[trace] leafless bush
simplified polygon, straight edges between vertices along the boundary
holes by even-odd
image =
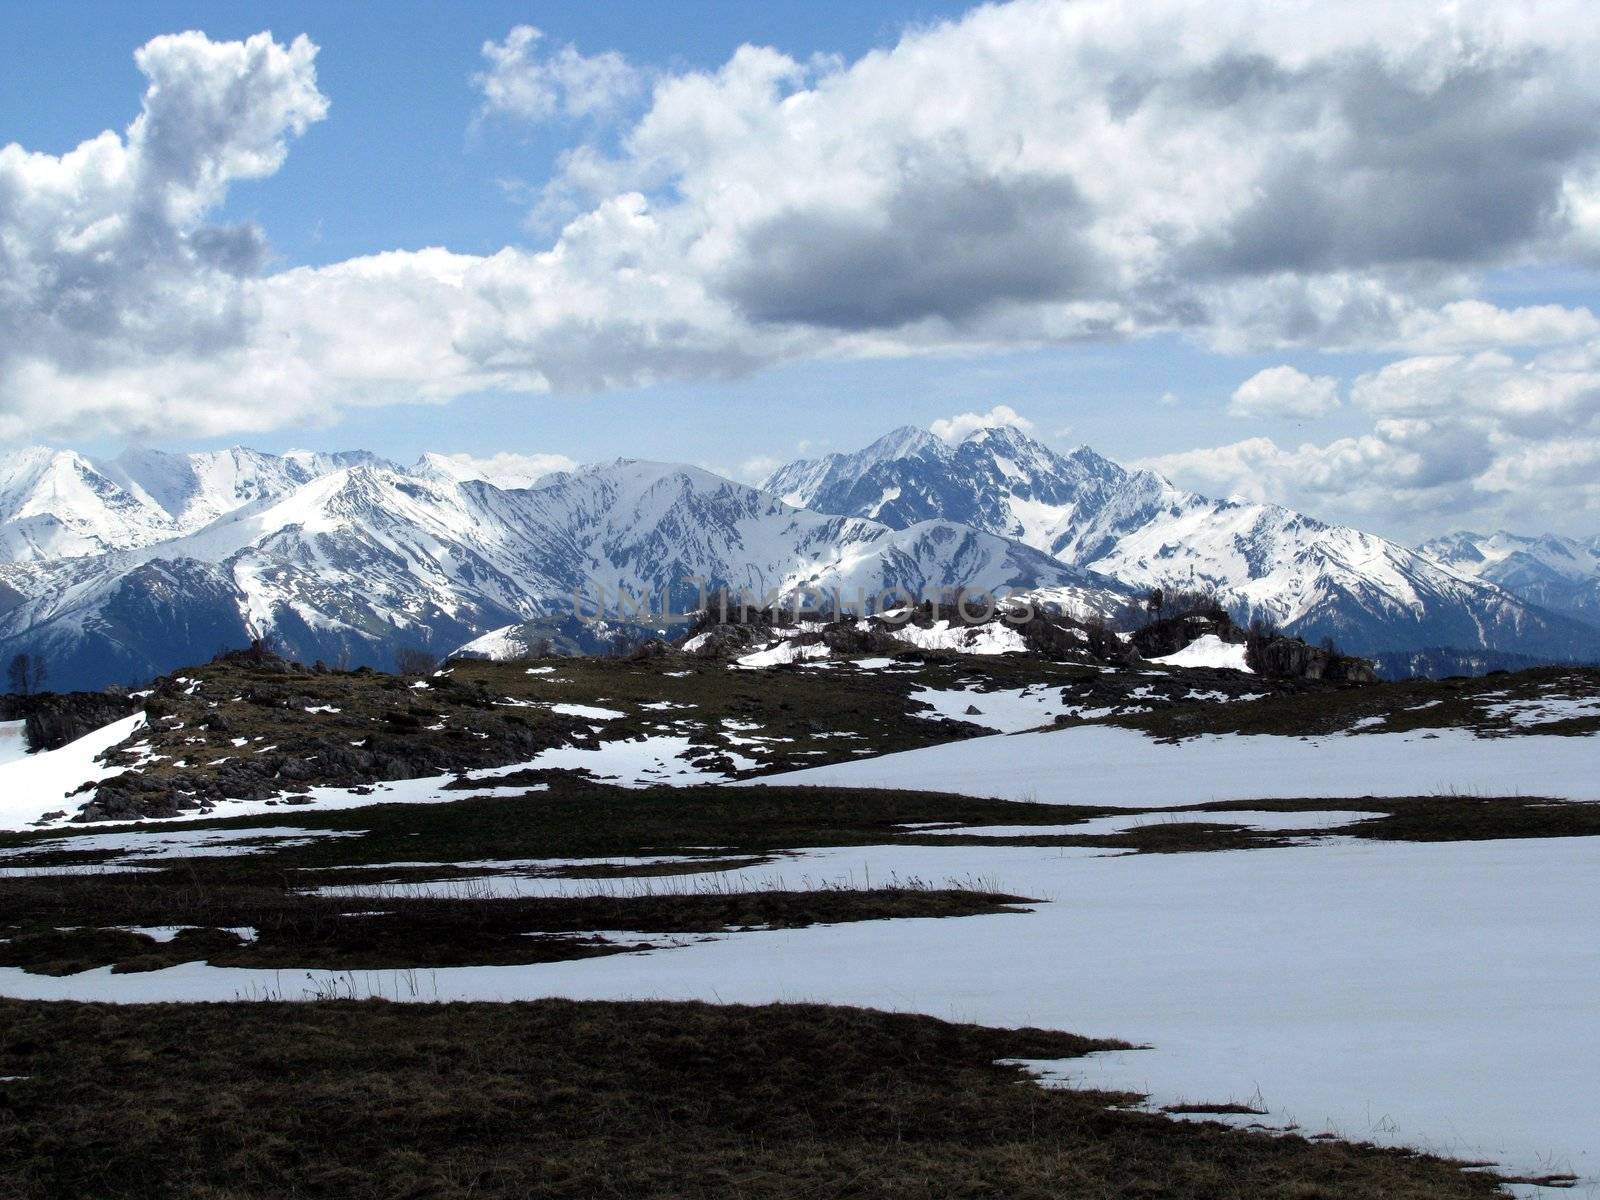
[[[432,673],[437,667],[437,661],[434,655],[427,651],[416,647],[402,647],[396,653],[396,665],[398,674],[410,676],[422,676]]]

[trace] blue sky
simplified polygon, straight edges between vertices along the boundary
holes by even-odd
[[[1007,405],[1056,446],[1086,442],[1121,460],[1153,459],[1184,483],[1283,501],[1400,533],[1484,520],[1590,529],[1600,500],[1583,476],[1600,462],[1592,390],[1595,237],[1573,196],[1594,185],[1595,141],[1564,126],[1561,111],[1600,112],[1567,11],[1552,4],[1528,28],[1472,27],[1504,76],[1451,62],[1402,63],[1386,78],[1337,74],[1398,35],[1388,6],[1348,7],[1323,70],[1307,70],[1290,16],[1208,23],[1199,4],[1143,25],[1114,5],[1028,0],[974,14],[959,4],[11,5],[0,50],[0,143],[69,163],[74,147],[133,122],[151,79],[169,80],[149,123],[215,178],[177,204],[165,178],[161,236],[124,236],[66,272],[56,259],[108,224],[64,209],[58,230],[34,211],[17,236],[39,238],[40,277],[92,277],[110,328],[64,319],[60,296],[29,294],[10,323],[0,310],[0,434],[108,452],[131,440],[183,450],[243,442],[268,449],[365,447],[405,461],[423,450],[684,460],[751,477],[765,462],[860,445],[891,427]],[[440,246],[475,264],[518,251],[517,271],[473,289],[494,316],[442,314],[432,299],[372,318],[403,286],[364,277],[323,314],[323,289],[351,264],[398,252],[437,282],[440,270],[412,253]],[[607,299],[529,330],[527,312],[615,282],[634,267],[665,282],[657,308],[610,328]],[[653,226],[637,252],[562,229],[636,191]],[[493,104],[484,49],[525,25],[543,32],[495,77],[548,90],[547,111]],[[1474,120],[1526,98],[1516,38],[1558,57],[1549,105],[1518,121]],[[560,63],[615,65],[624,84],[584,111]],[[231,81],[226,46],[268,30],[275,42],[264,72]],[[1542,443],[1557,447],[1571,491],[1535,497],[1526,480]],[[240,224],[249,271],[217,270],[205,247]],[[1395,173],[1388,140],[1401,116],[1415,126],[1393,192],[1374,192],[1373,171]],[[151,203],[96,176],[95,217]],[[1420,60],[1446,53],[1425,31],[1443,7],[1409,4]],[[1236,63],[1282,62],[1279,90],[1252,94]],[[1349,126],[1309,150],[1303,112],[1320,107]],[[1493,397],[1531,387],[1550,397],[1537,422]],[[293,396],[275,370],[252,376],[275,346],[293,346]],[[49,171],[18,162],[16,177],[50,203]],[[369,323],[370,345],[301,347]],[[1295,175],[1296,155],[1328,174],[1322,194]],[[445,340],[421,368],[399,361],[432,335]],[[1447,211],[1440,218],[1391,211],[1414,196]],[[206,35],[198,48],[151,40],[187,29]],[[1134,119],[1119,113],[1122,91],[1141,75]],[[268,168],[238,166],[239,151],[282,159]],[[262,304],[305,319],[279,332]],[[808,125],[803,102],[832,114],[830,127]],[[960,221],[974,222],[976,251],[965,261]],[[1571,204],[1570,229],[1550,228],[1558,204]],[[313,62],[290,48],[302,33],[317,48]],[[559,270],[531,260],[556,246]]]

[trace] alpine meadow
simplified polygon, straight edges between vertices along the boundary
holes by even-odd
[[[1578,0],[1152,0],[884,0],[674,4],[94,4],[5,7],[0,83],[0,1196],[22,1200],[510,1200],[580,1198],[1235,1200],[1600,1199],[1600,25]]]

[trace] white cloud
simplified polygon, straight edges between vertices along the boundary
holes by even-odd
[[[544,121],[556,116],[590,117],[608,114],[639,93],[644,83],[641,74],[620,54],[612,51],[590,56],[581,55],[573,45],[565,44],[543,55],[545,33],[531,25],[518,25],[509,32],[503,42],[486,41],[480,48],[488,68],[473,77],[473,83],[483,94],[482,115],[504,115],[527,121]]]
[[[1352,400],[1358,405],[1378,415],[1420,417],[1474,415],[1492,420],[1506,434],[1521,436],[1555,436],[1600,427],[1600,342],[1570,353],[1549,353],[1524,361],[1499,351],[1465,355],[1420,356],[1396,361],[1357,379],[1352,388]]]
[[[1309,376],[1293,367],[1285,365],[1264,369],[1243,382],[1232,394],[1228,411],[1235,416],[1251,418],[1315,418],[1323,416],[1339,407],[1338,380],[1328,376]]]
[[[1160,456],[1141,463],[1194,490],[1259,502],[1280,503],[1329,519],[1379,526],[1387,530],[1425,531],[1437,515],[1481,512],[1497,503],[1480,481],[1495,462],[1493,449],[1478,430],[1453,424],[1421,421],[1381,421],[1370,434],[1289,448],[1259,437],[1227,445]]]
[[[317,89],[313,64],[317,49],[302,37],[284,47],[262,33],[242,42],[214,43],[198,32],[154,38],[134,58],[148,81],[140,114],[121,136],[107,131],[60,156],[29,152],[14,144],[0,148],[0,438],[50,432],[180,433],[210,424],[231,429],[264,427],[222,398],[201,418],[210,398],[186,391],[221,356],[228,356],[260,396],[287,367],[245,351],[261,313],[252,280],[266,256],[264,237],[253,225],[209,226],[204,217],[222,201],[232,181],[270,176],[283,163],[288,141],[326,114],[327,102]],[[275,423],[308,415],[289,399]]]
[[[785,463],[782,459],[769,455],[757,455],[745,460],[732,472],[731,477],[741,481],[753,484],[759,484]]]
[[[1463,355],[1427,355],[1400,360],[1358,377],[1351,387],[1352,402],[1375,418],[1368,434],[1288,447],[1262,437],[1150,459],[1144,464],[1198,490],[1286,504],[1324,516],[1420,535],[1446,525],[1518,526],[1592,532],[1600,501],[1600,341],[1518,357],[1500,351]]]
[[[1579,342],[1600,337],[1600,320],[1587,308],[1572,309],[1556,304],[1533,305],[1507,310],[1477,299],[1451,302],[1433,310],[1413,310],[1400,317],[1391,346],[1415,353],[1451,352],[1486,347],[1525,347]]]
[[[572,459],[561,454],[541,453],[527,454],[508,452],[500,452],[487,456],[478,456],[466,453],[438,454],[430,456],[435,469],[461,480],[482,480],[502,489],[524,488],[552,472],[574,470],[578,464]]]
[[[959,442],[979,429],[994,427],[1006,427],[1015,428],[1025,433],[1031,432],[1034,428],[1033,422],[1017,413],[1007,405],[1000,404],[986,413],[965,412],[948,418],[936,419],[929,426],[930,431],[941,440],[953,443]]]
[[[1177,331],[1219,350],[1320,346],[1475,357],[1494,348],[1549,345],[1581,358],[1599,340],[1590,312],[1550,305],[1500,310],[1476,296],[1483,271],[1502,264],[1560,263],[1587,252],[1600,210],[1600,31],[1582,3],[1238,3],[1017,0],[916,29],[854,62],[797,59],[748,45],[715,70],[642,74],[619,56],[554,47],[527,25],[488,45],[479,85],[487,111],[522,118],[617,116],[634,88],[644,111],[619,126],[580,121],[544,201],[575,214],[545,247],[471,256],[425,248],[264,275],[265,240],[255,228],[207,225],[231,182],[276,171],[290,139],[325,114],[308,41],[211,42],[197,33],[153,40],[137,56],[150,82],[141,114],[122,136],[107,132],[62,156],[0,151],[0,437],[226,434],[330,419],[347,405],[438,400],[481,389],[574,394],[676,379],[725,378],[798,358],[1008,349]],[[1442,411],[1421,389],[1450,379],[1413,367],[1415,398],[1400,403],[1400,371],[1352,391],[1378,415]],[[1534,407],[1582,409],[1581,390]]]

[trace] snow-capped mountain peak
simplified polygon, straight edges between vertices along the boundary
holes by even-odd
[[[0,655],[22,648],[45,653],[58,684],[94,687],[135,680],[270,631],[298,656],[383,664],[402,645],[448,650],[497,628],[572,613],[575,592],[618,606],[624,593],[681,611],[699,599],[695,580],[763,597],[813,587],[851,595],[889,590],[1040,588],[1085,610],[1108,612],[1152,586],[1210,588],[1238,607],[1308,637],[1335,636],[1350,650],[1487,649],[1560,659],[1600,657],[1600,631],[1512,594],[1539,585],[1579,618],[1599,576],[1600,548],[1591,542],[1459,534],[1418,551],[1279,507],[1200,497],[1148,471],[1128,469],[1083,446],[1062,454],[1013,427],[977,429],[955,442],[906,426],[853,453],[836,453],[780,469],[758,490],[692,466],[625,459],[509,481],[479,477],[535,462],[428,455],[408,470],[364,452],[266,454],[242,448],[182,456],[135,450],[103,464],[69,451],[33,448],[0,457]]]
[[[22,645],[50,660],[52,678],[77,687],[133,680],[270,632],[297,658],[388,664],[401,646],[424,646],[443,653],[494,629],[535,619],[575,619],[576,599],[614,615],[643,596],[652,611],[684,612],[701,600],[700,586],[746,593],[755,601],[809,587],[874,598],[885,590],[1048,588],[1069,602],[1107,612],[1126,597],[1117,585],[993,534],[935,519],[900,530],[864,518],[831,516],[793,508],[772,495],[691,466],[620,460],[546,476],[530,488],[504,490],[482,481],[432,478],[377,463],[335,468],[281,494],[264,494],[190,533],[143,547],[0,566],[0,586],[17,599],[0,614],[0,654]]]
[[[16,562],[85,555],[156,544],[192,533],[225,515],[265,499],[283,495],[321,476],[356,465],[393,466],[364,451],[329,453],[298,451],[279,456],[240,447],[182,455],[132,447],[111,461],[97,462],[75,452],[34,447],[0,456],[0,560]]]
[[[6,561],[22,561],[94,553],[119,545],[143,544],[172,534],[170,517],[146,495],[119,482],[114,471],[108,473],[77,452],[34,446],[0,456],[0,556]]]
[[[1153,472],[1127,469],[1085,446],[1060,454],[1012,426],[976,430],[941,453],[884,454],[882,440],[857,455],[837,454],[780,468],[765,486],[819,511],[866,516],[901,528],[931,518],[946,518],[1015,539],[1068,563],[1138,587],[1205,588],[1296,633],[1339,638],[1358,649],[1380,650],[1431,646],[1494,647],[1559,657],[1600,653],[1600,633],[1539,609],[1500,587],[1386,539],[1320,521],[1278,506],[1208,498],[1184,491]]]
[[[1462,531],[1425,541],[1418,548],[1421,553],[1461,573],[1493,583],[1555,611],[1591,622],[1600,622],[1600,535],[1584,539],[1551,535],[1521,535],[1500,531],[1490,534]]]

